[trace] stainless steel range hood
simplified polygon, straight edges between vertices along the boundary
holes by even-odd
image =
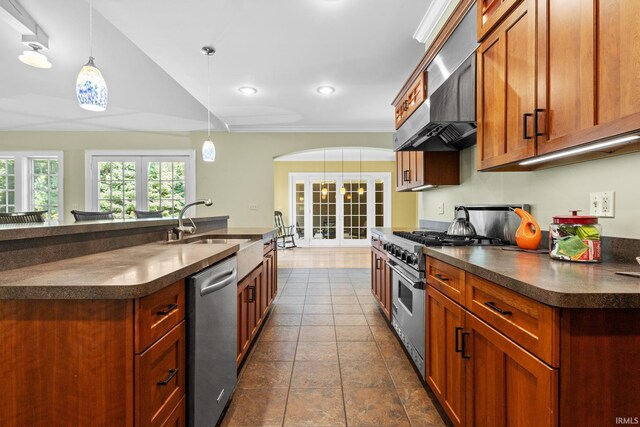
[[[476,7],[473,6],[427,68],[427,99],[405,122],[394,135],[394,151],[453,151],[466,148],[476,143],[476,68],[475,51],[477,47],[476,36]]]

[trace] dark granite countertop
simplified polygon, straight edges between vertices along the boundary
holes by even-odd
[[[274,236],[275,228],[230,228],[206,232],[185,238],[186,242],[159,242],[103,252],[20,268],[3,271],[0,275],[0,299],[126,299],[142,297],[157,291],[185,277],[195,273],[237,252],[240,248],[240,244],[192,244],[188,243],[208,237],[215,238],[262,240]]]
[[[425,249],[426,255],[443,261],[550,306],[570,308],[640,308],[640,278],[615,275],[615,271],[627,271],[640,272],[640,265],[633,263],[604,262],[599,264],[575,263],[550,259],[549,254],[538,254],[505,250],[499,247],[439,247]]]

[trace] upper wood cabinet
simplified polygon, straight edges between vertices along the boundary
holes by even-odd
[[[478,140],[478,169],[485,169],[530,157],[535,154],[535,144],[533,134],[533,111],[535,107],[535,15],[530,11],[535,10],[535,0],[528,0],[517,7],[486,39],[480,46],[477,52],[478,94],[477,98]]]
[[[417,108],[425,101],[427,96],[426,89],[426,72],[421,72],[402,96],[398,102],[394,105],[395,109],[395,128],[398,129]]]
[[[420,186],[431,185],[459,185],[459,151],[437,152],[413,151],[404,151],[402,152],[396,152],[396,191],[409,191]]]
[[[485,0],[478,11],[479,35],[483,40],[477,52],[478,66],[477,112],[478,116],[478,169],[508,169],[521,160],[640,129],[640,86],[633,84],[640,57],[640,44],[633,42],[637,24],[640,20],[640,2],[633,0],[525,0],[521,2]],[[494,10],[493,15],[482,15]]]

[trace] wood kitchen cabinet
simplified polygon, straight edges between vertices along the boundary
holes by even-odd
[[[634,42],[633,34],[640,18],[640,3],[634,0],[524,0],[520,3],[511,1],[484,0],[478,10],[479,38],[483,40],[477,52],[478,169],[513,169],[519,161],[535,156],[554,152],[600,139],[635,131],[640,128],[640,88],[635,83],[640,52],[640,45]],[[492,8],[500,11],[488,18],[484,14]],[[590,154],[591,158],[608,154]]]
[[[426,185],[459,185],[459,151],[436,152],[414,151],[401,151],[396,153],[396,191],[409,191],[415,188]]]
[[[388,259],[387,255],[379,249],[372,247],[371,252],[371,289],[372,293],[379,303],[387,319],[390,320],[391,316],[391,271],[387,263]]]
[[[406,91],[394,106],[395,108],[395,128],[398,129],[427,98],[426,83],[426,72],[421,72],[414,80]]]
[[[525,0],[483,41],[477,51],[477,113],[478,169],[487,169],[535,156],[535,142],[533,134],[533,114],[535,107],[535,67],[536,63],[535,38],[535,0]]]
[[[257,336],[277,293],[277,246],[274,239],[264,244],[263,253],[263,262],[238,283],[237,298],[237,365],[239,366],[247,355],[252,343]]]
[[[0,424],[4,427],[37,426],[145,426],[178,425],[185,420],[185,282],[180,280],[153,294],[138,299],[108,300],[3,300],[0,306],[0,359],[3,363],[5,392],[0,400]]]
[[[432,287],[428,285],[426,295],[426,381],[442,405],[449,418],[455,426],[463,426],[465,419],[465,373],[463,360],[460,354],[460,337],[464,324],[464,315],[462,307],[452,301]]]

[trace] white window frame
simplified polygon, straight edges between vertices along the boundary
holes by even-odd
[[[31,180],[32,168],[32,160],[41,159],[58,160],[58,221],[61,222],[64,218],[64,155],[63,151],[53,150],[45,150],[43,151],[0,151],[0,159],[14,159],[15,188],[15,211],[17,212],[34,210],[33,201],[33,188]]]
[[[384,207],[384,228],[390,228],[392,223],[392,212],[391,205],[392,201],[391,178],[391,172],[365,172],[361,174],[357,172],[333,172],[324,174],[320,172],[293,172],[288,174],[289,180],[288,196],[289,200],[289,221],[293,221],[295,214],[295,185],[297,181],[304,181],[304,203],[305,219],[304,232],[305,238],[297,240],[301,246],[329,246],[333,247],[366,246],[370,245],[371,233],[372,226],[367,227],[367,239],[350,239],[338,238],[330,240],[313,240],[311,235],[312,229],[312,190],[311,181],[318,180],[335,181],[338,189],[342,184],[343,180],[366,180],[369,191],[373,196],[367,198],[367,209],[374,219],[375,225],[375,180],[379,179],[383,181]],[[339,203],[336,210],[336,228],[337,236],[342,236],[343,231],[338,232],[338,228],[344,229],[343,203]]]
[[[196,188],[196,157],[195,150],[85,150],[85,211],[98,211],[98,171],[95,166],[98,161],[127,161],[136,163],[136,210],[148,210],[147,172],[145,167],[148,162],[159,161],[185,161],[185,203],[190,203],[195,200]]]

